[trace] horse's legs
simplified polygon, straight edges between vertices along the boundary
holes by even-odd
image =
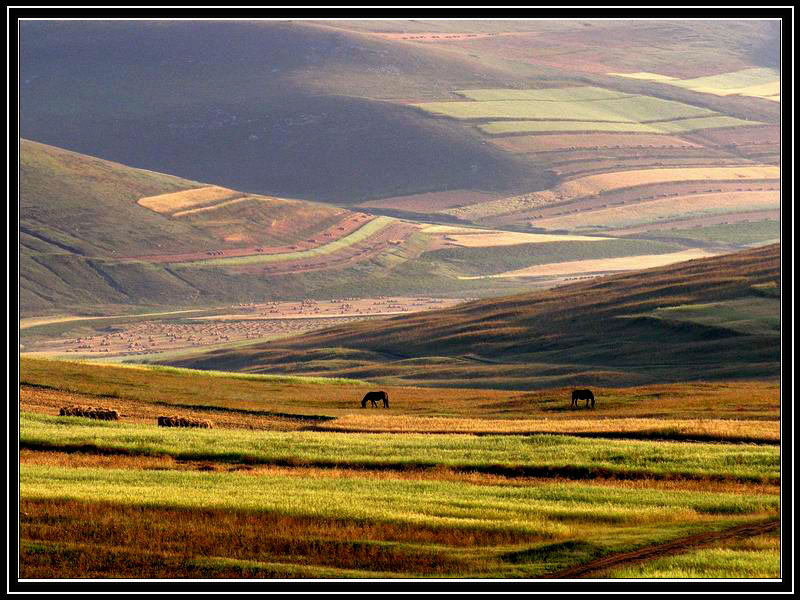
[[[370,399],[372,407],[376,407],[378,406],[376,400],[374,399]]]

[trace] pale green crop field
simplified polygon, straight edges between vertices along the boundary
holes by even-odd
[[[684,80],[676,79],[653,73],[608,73],[614,75],[630,78],[656,81],[699,92],[723,96],[734,95],[740,95],[751,96],[780,101],[780,72],[770,68],[753,68],[732,72]]]
[[[208,266],[231,266],[257,264],[279,262],[293,260],[300,260],[330,254],[358,243],[388,226],[397,220],[390,217],[380,216],[368,222],[357,230],[339,239],[315,248],[300,251],[269,255],[253,255],[237,257],[221,258],[190,262],[186,265],[203,267]]]
[[[717,114],[711,110],[682,103],[648,96],[630,96],[595,100],[554,101],[550,100],[498,100],[463,102],[440,102],[424,103],[413,105],[431,113],[458,119],[540,119],[544,120],[561,119],[580,121],[603,121],[631,123],[711,116]]]
[[[495,121],[479,125],[479,129],[490,134],[501,134],[584,131],[589,132],[646,133],[657,134],[678,134],[707,129],[760,125],[760,122],[749,121],[723,115],[683,119],[672,121],[641,123],[577,121],[557,121],[553,120],[529,121]]]

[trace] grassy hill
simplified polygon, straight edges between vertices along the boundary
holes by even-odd
[[[450,188],[505,189],[522,184],[540,189],[548,180],[522,160],[481,143],[479,136],[454,124],[434,121],[405,106],[386,100],[437,99],[460,87],[510,84],[514,77],[507,71],[485,67],[448,52],[405,46],[355,33],[294,22],[25,22],[21,24],[21,132],[24,137],[127,164],[253,192],[351,204],[371,197]]]
[[[451,292],[496,288],[497,283],[460,281],[434,261],[411,262],[428,248],[431,240],[406,227],[403,242],[380,249],[379,242],[402,224],[386,217],[370,221],[365,215],[318,203],[242,193],[151,171],[143,170],[23,139],[20,144],[20,307],[22,316],[56,313],[105,314],[149,307],[202,307],[261,299],[291,299],[307,297],[345,297],[365,294]],[[243,258],[207,256],[207,250],[234,252],[260,245],[283,252],[277,261],[264,264],[272,270],[255,272],[241,265]],[[376,249],[366,254],[353,255],[357,246]],[[313,270],[306,262],[318,261]],[[286,265],[275,272],[273,265]]]
[[[262,373],[290,373],[370,379],[377,382],[451,386],[467,382],[474,387],[518,388],[563,385],[631,385],[656,382],[747,377],[776,377],[780,370],[780,245],[773,245],[733,254],[592,280],[541,292],[476,301],[450,309],[338,327],[283,341],[256,345],[231,351],[220,350],[171,363],[177,366]]]

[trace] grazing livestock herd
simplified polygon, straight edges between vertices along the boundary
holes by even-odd
[[[119,414],[116,410],[106,407],[76,406],[60,407],[59,416],[78,416],[101,420],[119,420]],[[157,423],[158,427],[188,427],[213,428],[213,423],[208,420],[176,415],[171,416],[157,416]],[[378,401],[382,402],[384,408],[389,408],[389,402],[388,393],[384,391],[370,391],[363,396],[360,406],[365,409],[368,402],[374,407],[378,408]],[[571,396],[571,408],[577,408],[580,400],[586,400],[586,408],[595,408],[595,397],[591,389],[574,389]]]

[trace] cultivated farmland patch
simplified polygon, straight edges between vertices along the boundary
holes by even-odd
[[[590,230],[632,227],[662,221],[674,221],[698,217],[725,215],[732,213],[776,210],[780,208],[780,194],[776,191],[763,191],[759,192],[726,192],[673,197],[626,205],[581,212],[576,214],[534,220],[536,227],[547,229]]]
[[[241,192],[218,186],[209,186],[141,198],[136,202],[141,206],[162,214],[171,214],[193,208],[211,205],[227,200],[243,196]]]
[[[704,117],[716,115],[715,111],[674,101],[647,96],[629,96],[596,100],[553,101],[551,100],[495,100],[464,102],[439,102],[423,103],[414,105],[427,112],[456,119],[524,119],[582,121],[602,121],[620,123],[641,123],[649,121],[666,121],[676,119]]]
[[[554,120],[519,120],[493,121],[478,125],[479,130],[489,134],[502,135],[526,133],[563,132],[608,132],[631,133],[668,134],[679,134],[708,129],[747,126],[751,126],[758,123],[724,115],[711,116],[645,123],[631,122],[617,122]]]
[[[665,169],[644,169],[592,175],[567,181],[552,189],[522,195],[467,207],[449,209],[443,212],[465,220],[478,220],[501,215],[532,210],[589,196],[597,197],[619,189],[656,184],[691,181],[699,184],[730,180],[742,182],[743,186],[747,181],[780,179],[780,168],[768,165],[755,166]],[[712,188],[706,192],[713,192]]]

